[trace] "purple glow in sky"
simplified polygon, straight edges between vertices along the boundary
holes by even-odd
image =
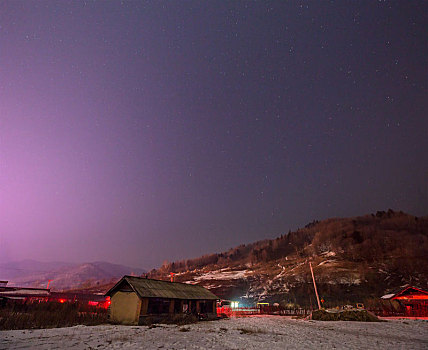
[[[251,2],[229,1],[179,1],[157,2],[135,1],[1,1],[0,6],[0,261],[28,259],[80,262],[102,260],[148,268],[157,266],[164,260],[188,258],[228,249],[235,245],[276,236],[316,219],[358,215],[390,208],[418,215],[428,215],[428,45],[426,37],[428,6],[426,1],[371,2],[269,1]]]

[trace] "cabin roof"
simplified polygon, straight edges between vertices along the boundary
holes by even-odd
[[[158,298],[179,299],[202,300],[218,300],[218,297],[207,289],[201,286],[177,282],[172,282],[152,279],[130,276],[124,276],[119,282],[106,293],[106,296],[112,296],[116,291],[120,290],[120,287],[126,282],[140,298]]]
[[[34,288],[18,287],[14,287],[0,286],[0,296],[25,296],[29,297],[44,296],[48,296],[50,293],[50,289]]]
[[[387,300],[396,298],[403,295],[410,294],[417,294],[428,295],[428,291],[426,291],[418,287],[408,285],[406,286],[401,288],[389,294],[387,294],[381,297],[382,299]]]

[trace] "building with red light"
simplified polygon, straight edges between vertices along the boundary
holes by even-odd
[[[415,287],[411,286],[407,286],[397,291],[383,296],[381,297],[384,302],[384,307],[395,313],[405,316],[412,317],[428,317],[428,291]]]
[[[50,301],[63,303],[67,302],[87,304],[93,306],[108,308],[110,304],[110,298],[105,296],[102,294],[94,294],[74,292],[53,292],[49,289],[7,286],[7,281],[0,281],[0,304],[3,304],[9,301],[14,302],[32,303],[37,302],[46,302]]]

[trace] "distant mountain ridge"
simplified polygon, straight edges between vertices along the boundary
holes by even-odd
[[[4,263],[0,264],[0,280],[8,280],[11,286],[46,288],[49,280],[51,280],[49,288],[56,290],[73,289],[106,284],[121,277],[126,274],[140,275],[146,272],[144,269],[134,268],[122,265],[99,261],[90,263],[76,264],[61,262],[41,262],[33,260],[25,260],[21,261]]]
[[[312,282],[308,262],[312,261],[320,294],[328,301],[362,301],[368,298],[377,298],[388,291],[408,283],[428,289],[428,217],[418,217],[401,212],[390,210],[352,218],[334,218],[321,221],[314,221],[302,228],[271,240],[265,240],[236,247],[222,253],[208,254],[198,258],[165,263],[159,269],[150,271],[149,277],[168,279],[170,272],[174,272],[177,281],[201,284],[223,298],[245,301],[264,301],[305,304],[315,303]]]

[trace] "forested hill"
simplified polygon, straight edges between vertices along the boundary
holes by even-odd
[[[317,256],[327,252],[334,252],[339,257],[353,261],[383,261],[393,258],[400,259],[410,259],[428,257],[428,217],[417,217],[400,212],[388,211],[379,211],[375,214],[352,218],[334,218],[321,221],[315,221],[294,232],[290,232],[272,240],[265,240],[233,248],[225,252],[205,255],[198,258],[183,260],[165,264],[158,270],[153,270],[152,273],[161,272],[161,273],[178,272],[202,268],[208,265],[215,265],[220,268],[237,264],[242,265],[249,263],[253,264],[265,262],[292,255],[303,257]]]
[[[390,210],[353,218],[334,218],[321,221],[315,221],[294,232],[290,232],[272,240],[265,240],[233,248],[225,252],[205,255],[198,258],[166,263],[160,269],[150,271],[150,277],[167,279],[170,272],[176,273],[176,280],[202,284],[227,297],[239,297],[260,298],[289,292],[307,282],[309,272],[306,262],[312,259],[320,282],[329,285],[329,290],[334,290],[334,286],[344,285],[357,298],[359,294],[358,290],[363,289],[365,294],[374,296],[387,290],[408,283],[426,287],[428,272],[428,217],[417,217],[405,213]]]

